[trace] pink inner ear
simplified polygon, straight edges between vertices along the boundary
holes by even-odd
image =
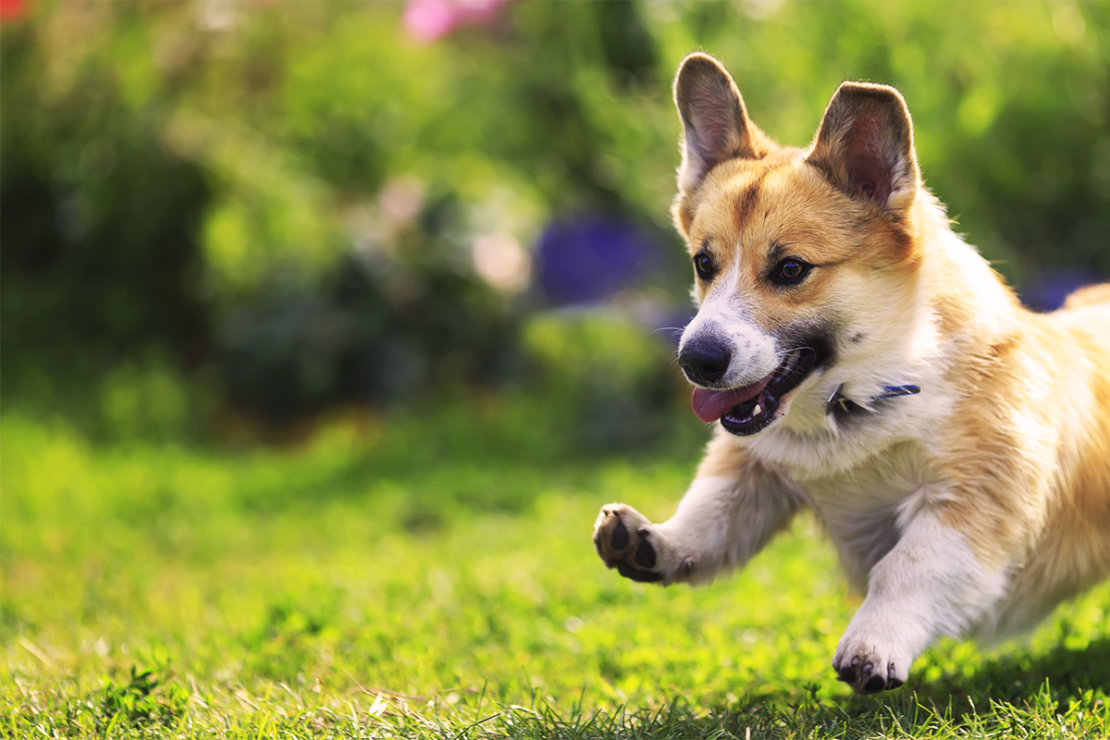
[[[870,152],[849,151],[845,159],[845,167],[848,179],[846,185],[850,192],[865,195],[881,205],[886,204],[893,189],[892,176],[891,170]]]
[[[733,149],[742,125],[737,105],[732,99],[732,92],[726,82],[714,78],[697,83],[692,90],[690,108],[692,125],[686,132],[687,144],[692,147],[703,164],[702,175],[721,161],[734,155]]]
[[[882,131],[884,120],[881,112],[872,110],[858,112],[852,123],[850,132],[845,143],[844,164],[847,177],[846,186],[849,192],[865,195],[881,205],[885,205],[893,189],[893,172],[891,166],[882,159]]]

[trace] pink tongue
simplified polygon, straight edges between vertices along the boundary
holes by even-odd
[[[757,396],[766,386],[770,380],[769,376],[755,384],[728,391],[714,391],[702,388],[695,388],[692,397],[692,406],[695,413],[703,422],[714,422],[721,418],[728,410]]]

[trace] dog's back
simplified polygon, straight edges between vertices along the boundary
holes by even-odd
[[[1054,356],[1055,365],[1065,375],[1058,403],[1065,426],[1058,440],[1059,463],[1054,498],[1048,502],[1046,528],[1038,544],[1013,577],[1011,593],[1020,598],[1013,598],[998,611],[994,633],[1000,637],[1029,628],[1050,612],[1056,604],[1096,584],[1110,572],[1110,462],[1110,283],[1086,287],[1070,295],[1061,309],[1044,317],[1046,323],[1061,337],[1059,342],[1045,342],[1043,349]]]

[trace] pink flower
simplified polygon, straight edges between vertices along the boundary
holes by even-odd
[[[404,11],[403,24],[410,34],[420,42],[429,43],[445,37],[461,26],[486,24],[494,18],[500,8],[512,0],[409,0]]]

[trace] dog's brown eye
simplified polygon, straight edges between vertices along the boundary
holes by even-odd
[[[795,284],[801,281],[808,273],[813,266],[796,258],[788,258],[779,263],[771,277],[772,281],[778,284],[785,285]]]
[[[704,252],[698,252],[693,259],[695,270],[699,278],[706,280],[711,280],[715,274],[716,268],[710,255]]]
[[[788,261],[783,263],[780,269],[780,274],[785,278],[790,280],[797,279],[803,272],[803,268],[800,263],[793,261]]]

